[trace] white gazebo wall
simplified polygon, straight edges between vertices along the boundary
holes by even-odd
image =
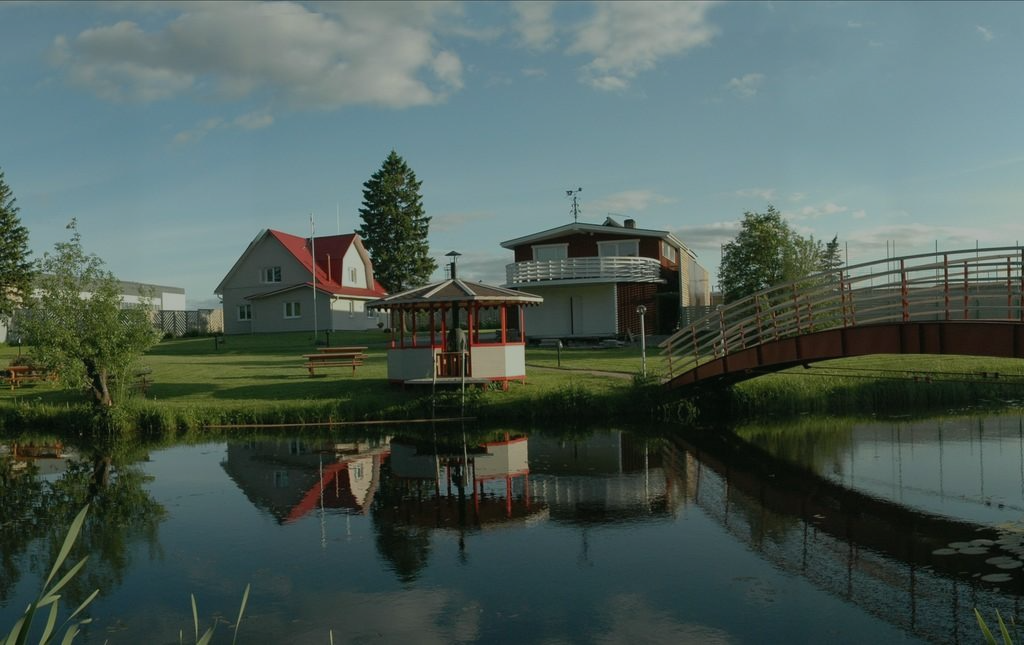
[[[387,354],[388,380],[393,381],[405,381],[415,379],[432,378],[435,364],[435,356],[440,350],[428,346],[413,348],[409,347],[403,348],[391,348]]]
[[[521,344],[513,345],[489,345],[473,346],[469,347],[471,372],[467,377],[501,380],[506,379],[519,379],[525,377],[525,346]],[[391,348],[387,355],[389,381],[403,381],[415,379],[428,379],[432,378],[440,348],[424,347]]]
[[[492,378],[496,379],[513,378],[521,378],[525,376],[525,350],[522,344],[511,345],[471,346],[470,351],[472,377],[477,378]]]

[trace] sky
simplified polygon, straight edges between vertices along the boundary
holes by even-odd
[[[511,254],[500,242],[573,222],[571,191],[577,191],[581,223],[630,218],[641,228],[671,231],[688,246],[716,280],[722,245],[736,237],[744,212],[778,208],[798,233],[825,241],[837,236],[849,264],[914,253],[1017,244],[1024,236],[1024,3],[1012,2],[682,2],[172,3],[0,2],[0,167],[17,200],[35,258],[68,237],[67,223],[75,217],[85,250],[97,254],[120,279],[185,288],[188,308],[216,307],[215,288],[254,237],[265,228],[309,236],[311,216],[319,236],[357,229],[364,184],[394,149],[421,180],[431,253],[442,266],[449,251],[459,251],[459,277],[502,285]]]

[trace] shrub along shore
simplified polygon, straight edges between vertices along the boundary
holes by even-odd
[[[9,434],[27,430],[87,433],[100,429],[158,435],[260,425],[323,427],[332,424],[406,422],[469,416],[486,425],[511,424],[528,427],[574,426],[661,420],[706,423],[757,416],[803,414],[874,414],[947,411],[973,407],[1003,407],[1024,405],[1024,360],[941,356],[876,356],[826,362],[765,376],[728,388],[701,392],[683,401],[669,395],[657,383],[663,366],[656,347],[648,347],[648,378],[640,378],[641,352],[638,345],[619,348],[527,348],[527,383],[511,383],[508,390],[475,388],[439,390],[433,397],[429,386],[403,388],[389,384],[386,377],[387,334],[378,331],[330,333],[330,344],[367,346],[368,360],[354,371],[341,367],[311,379],[301,357],[315,348],[311,333],[173,339],[160,342],[142,360],[149,384],[106,411],[97,412],[85,395],[44,381],[0,391],[0,431]],[[0,365],[28,352],[25,348],[0,346]]]

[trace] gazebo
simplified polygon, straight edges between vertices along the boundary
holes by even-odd
[[[475,383],[500,382],[506,387],[509,381],[526,382],[525,357],[524,307],[542,303],[542,297],[497,286],[464,281],[455,277],[454,262],[450,279],[404,291],[367,303],[367,308],[387,311],[392,338],[387,357],[389,382],[402,384],[471,382]]]

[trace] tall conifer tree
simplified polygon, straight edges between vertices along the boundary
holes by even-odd
[[[428,232],[431,218],[424,213],[420,191],[421,183],[403,159],[393,149],[379,169],[364,185],[362,206],[359,211],[363,223],[357,230],[373,262],[375,278],[391,293],[426,283],[437,266],[435,260],[429,256]]]
[[[33,274],[33,264],[29,259],[30,251],[28,247],[28,230],[22,225],[18,216],[18,208],[12,191],[5,180],[3,171],[0,169],[0,322],[9,322],[16,309],[20,308],[30,291]]]

